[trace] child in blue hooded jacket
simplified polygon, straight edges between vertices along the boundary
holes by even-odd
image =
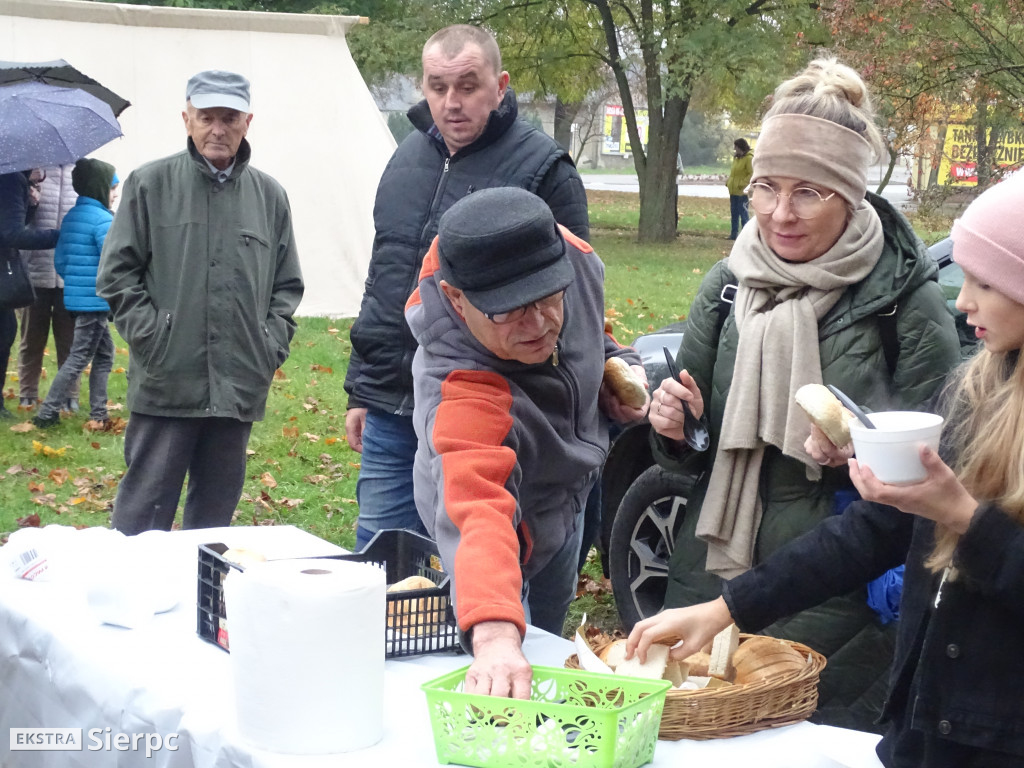
[[[114,197],[117,180],[114,167],[102,161],[86,158],[78,161],[72,173],[73,187],[79,196],[75,206],[66,214],[54,256],[55,269],[65,281],[64,300],[66,308],[75,318],[75,329],[70,353],[58,373],[34,421],[39,428],[58,424],[61,405],[67,401],[71,385],[91,362],[89,382],[90,419],[104,424],[108,419],[107,402],[107,381],[113,363],[114,347],[108,324],[109,305],[96,295],[96,277],[104,239],[114,217],[110,209]]]

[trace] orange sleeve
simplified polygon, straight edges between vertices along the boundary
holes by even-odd
[[[484,620],[512,621],[525,634],[525,616],[521,602],[522,581],[519,544],[515,528],[516,500],[506,486],[518,460],[514,451],[504,443],[512,427],[512,396],[507,380],[492,371],[452,371],[441,386],[441,401],[436,411],[432,435],[433,446],[442,462],[444,512],[459,531],[454,568],[456,599],[460,627],[465,631]]]
[[[420,304],[422,300],[419,287],[419,283],[439,270],[439,258],[437,250],[438,239],[436,235],[424,257],[419,275],[417,281],[417,286],[407,301],[404,309],[407,310],[413,306]]]

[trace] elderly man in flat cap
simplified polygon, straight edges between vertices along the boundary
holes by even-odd
[[[111,304],[116,327],[130,347],[128,405],[131,413],[125,440],[126,471],[118,488],[111,525],[127,534],[172,527],[186,473],[188,484],[182,528],[226,526],[231,521],[245,478],[246,448],[253,422],[262,418],[273,373],[286,360],[295,326],[292,316],[304,293],[288,198],[278,182],[250,165],[251,148],[245,138],[251,119],[249,81],[234,72],[202,71],[188,80],[183,118],[188,138],[186,150],[141,166],[126,178],[121,203],[104,243],[96,291]]]
[[[439,220],[439,232],[424,259],[418,286],[406,305],[406,319],[419,344],[412,366],[416,406],[413,419],[419,444],[414,466],[416,506],[424,525],[437,542],[445,570],[452,575],[455,609],[464,645],[475,657],[467,677],[467,691],[524,698],[530,694],[531,668],[521,646],[528,623],[560,635],[568,606],[575,594],[584,505],[608,450],[608,419],[626,423],[643,417],[650,401],[641,387],[637,407],[630,407],[602,383],[606,358],[622,357],[647,384],[637,352],[621,346],[604,331],[603,264],[589,245],[558,224],[544,200],[521,188],[504,187],[479,190],[455,203]]]

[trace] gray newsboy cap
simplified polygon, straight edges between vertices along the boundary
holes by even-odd
[[[250,82],[240,74],[226,71],[208,70],[198,73],[189,79],[186,89],[186,99],[197,109],[224,107],[247,113],[250,111]]]
[[[438,232],[438,251],[442,278],[463,292],[476,308],[487,314],[506,312],[531,303],[569,287],[576,275],[567,254],[565,242],[549,208],[541,198],[521,188],[501,187],[477,191],[460,200],[441,216]]]

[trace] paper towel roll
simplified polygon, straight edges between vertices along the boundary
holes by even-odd
[[[254,747],[271,751],[294,754],[329,754],[366,748],[380,740],[383,730],[383,708],[386,588],[384,571],[372,565],[321,559],[302,559],[257,563],[226,580],[224,588],[231,643],[230,652],[240,736]]]

